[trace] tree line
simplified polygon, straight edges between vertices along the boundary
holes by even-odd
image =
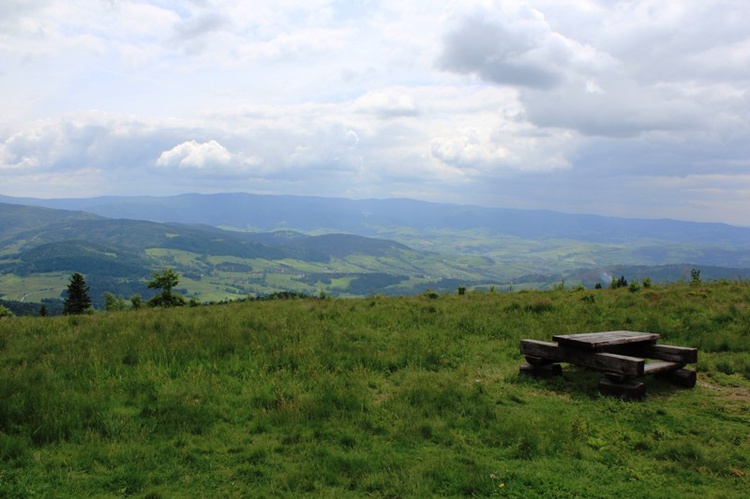
[[[163,269],[159,271],[154,271],[151,276],[151,280],[147,281],[147,288],[161,291],[146,302],[146,306],[157,307],[172,307],[185,305],[186,301],[184,296],[173,291],[179,283],[179,274],[170,269]],[[90,288],[87,284],[83,275],[76,272],[71,275],[64,302],[63,315],[74,315],[92,313],[94,309],[90,295]],[[116,297],[113,293],[105,292],[105,310],[124,310],[127,306],[124,299]],[[134,309],[142,308],[143,302],[140,295],[136,294],[130,298],[130,307]]]

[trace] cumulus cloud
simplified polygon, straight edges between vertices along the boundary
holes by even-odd
[[[495,144],[491,141],[481,139],[477,130],[469,129],[457,136],[432,139],[431,152],[433,156],[446,163],[465,168],[470,168],[495,163],[500,163],[508,159],[509,154],[507,149]]]
[[[623,2],[610,8],[592,4],[585,10],[569,6],[564,8],[545,3],[512,2],[464,2],[447,17],[438,66],[442,69],[464,74],[472,74],[489,83],[517,88],[526,118],[537,127],[568,129],[589,136],[634,137],[644,134],[698,130],[717,120],[716,100],[708,107],[705,99],[691,94],[689,88],[698,82],[705,97],[714,83],[717,64],[708,62],[745,57],[738,48],[747,43],[746,35],[740,35],[737,24],[738,4],[730,1],[727,9],[716,9],[706,5],[681,2]],[[728,89],[726,80],[722,81],[724,102],[732,101],[746,109],[748,105],[738,97],[747,86],[747,74],[743,84]],[[734,120],[735,112],[722,106],[720,120]],[[582,23],[593,10],[597,23]],[[720,37],[716,35],[716,25],[726,28]],[[732,76],[733,71],[726,67],[721,77]]]
[[[0,168],[7,169],[48,171],[57,169],[68,170],[79,167],[81,159],[87,155],[87,149],[108,132],[96,123],[70,119],[68,120],[44,120],[11,134],[0,142]]]
[[[191,140],[182,143],[166,151],[162,152],[156,162],[156,165],[160,167],[175,167],[179,169],[202,169],[225,165],[229,163],[232,158],[230,153],[226,148],[214,140],[205,143],[201,143]]]
[[[536,88],[551,88],[559,83],[560,75],[537,59],[535,40],[522,30],[509,30],[512,24],[504,25],[491,23],[477,16],[464,19],[457,29],[445,36],[444,51],[438,64],[445,69],[466,73],[476,73],[482,78],[499,84],[518,85]]]
[[[438,67],[460,73],[475,74],[483,79],[497,84],[539,89],[551,89],[563,84],[569,71],[594,73],[613,64],[611,58],[592,47],[565,36],[553,29],[540,11],[528,5],[511,2],[488,6],[484,4],[474,6],[468,13],[462,9],[451,14],[443,40],[442,53],[438,60]]]

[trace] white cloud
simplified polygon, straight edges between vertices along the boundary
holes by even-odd
[[[507,149],[495,144],[491,140],[482,139],[476,129],[463,130],[457,137],[445,137],[432,139],[431,150],[433,156],[446,163],[465,168],[477,167],[485,164],[498,163],[507,159],[509,155]]]
[[[181,169],[208,169],[227,165],[232,160],[232,156],[226,148],[214,140],[202,143],[192,140],[181,143],[167,151],[162,152],[156,162],[156,165],[160,167],[171,167]]]

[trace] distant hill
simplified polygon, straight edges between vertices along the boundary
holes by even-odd
[[[265,231],[281,229],[338,231],[367,236],[377,235],[389,227],[408,227],[417,230],[447,230],[458,231],[484,229],[510,236],[538,240],[563,239],[597,243],[628,243],[634,240],[668,241],[678,243],[738,246],[750,246],[750,228],[732,226],[719,223],[702,223],[671,220],[647,220],[561,213],[543,210],[527,210],[432,203],[406,199],[364,200],[294,196],[281,196],[233,193],[229,194],[189,194],[167,197],[139,197],[43,200],[39,199],[0,197],[0,201],[85,211],[107,217],[211,225]]]
[[[407,246],[395,242],[342,234],[332,234],[313,236],[290,232],[278,232],[271,234],[256,234],[225,230],[205,225],[193,225],[122,219],[110,219],[85,213],[0,203],[0,254],[4,246],[19,246],[19,260],[28,264],[44,259],[62,261],[72,254],[97,261],[101,254],[106,258],[116,257],[121,251],[114,248],[127,248],[130,258],[134,252],[153,248],[173,249],[202,254],[276,260],[291,258],[306,261],[327,261],[333,256],[340,256],[354,253],[381,257],[387,249],[395,248],[409,250]]]
[[[58,300],[71,271],[85,273],[99,296],[106,290],[125,297],[135,293],[149,295],[144,283],[153,270],[170,267],[182,274],[181,291],[203,302],[280,291],[337,295],[406,294],[427,290],[452,291],[459,286],[479,287],[538,288],[553,287],[562,281],[592,286],[622,272],[628,280],[644,275],[659,283],[682,279],[696,266],[707,280],[750,276],[750,228],[669,220],[640,220],[538,211],[439,204],[402,199],[359,200],[241,194],[189,195],[180,196],[43,200],[0,197],[0,298],[8,300]]]
[[[101,303],[104,290],[125,296],[137,293],[147,296],[153,293],[145,288],[145,280],[153,270],[166,267],[175,268],[198,287],[212,289],[210,297],[240,293],[269,292],[302,286],[305,292],[316,289],[317,278],[310,274],[327,273],[329,264],[334,260],[356,259],[358,263],[348,263],[343,282],[335,285],[343,293],[349,284],[357,282],[359,287],[375,293],[378,289],[361,282],[399,283],[406,278],[382,279],[383,273],[395,272],[401,274],[410,261],[420,259],[419,253],[398,242],[345,234],[308,235],[290,230],[270,233],[251,233],[225,230],[210,226],[108,218],[82,212],[0,203],[0,297],[4,296],[8,289],[19,289],[10,299],[58,299],[67,277],[71,272],[81,272],[91,281],[95,305]],[[29,284],[30,288],[20,286],[15,278],[45,284]],[[308,269],[305,275],[292,271],[299,266]],[[259,277],[248,279],[258,268],[264,269]],[[205,277],[215,284],[210,286],[200,283]],[[367,274],[380,274],[376,281]],[[387,255],[388,263],[377,261]],[[50,279],[58,283],[49,288]]]

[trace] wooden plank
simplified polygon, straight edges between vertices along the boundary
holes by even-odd
[[[658,373],[673,371],[679,369],[683,368],[685,364],[663,361],[653,362],[645,364],[644,369],[644,375],[650,375]]]
[[[602,378],[599,382],[598,389],[601,394],[607,396],[614,396],[626,401],[639,401],[645,399],[645,386],[643,383],[631,381],[627,381],[620,383],[612,381],[606,378]]]
[[[521,341],[521,355],[542,358],[558,362],[566,362],[603,371],[630,377],[642,376],[645,363],[644,359],[608,353],[587,352],[575,349],[566,348],[555,343],[526,339]]]
[[[673,371],[658,373],[657,377],[665,379],[669,382],[685,388],[694,388],[697,380],[696,372],[692,370],[682,369],[678,369]]]
[[[653,333],[648,333],[629,331],[610,331],[606,332],[582,333],[567,335],[554,335],[552,340],[557,342],[562,346],[596,351],[616,345],[636,343],[655,343],[660,335]]]
[[[686,364],[692,364],[697,362],[698,356],[698,352],[697,348],[682,347],[670,345],[650,344],[627,344],[623,345],[616,345],[609,347],[605,347],[603,351],[617,354],[655,359]]]

